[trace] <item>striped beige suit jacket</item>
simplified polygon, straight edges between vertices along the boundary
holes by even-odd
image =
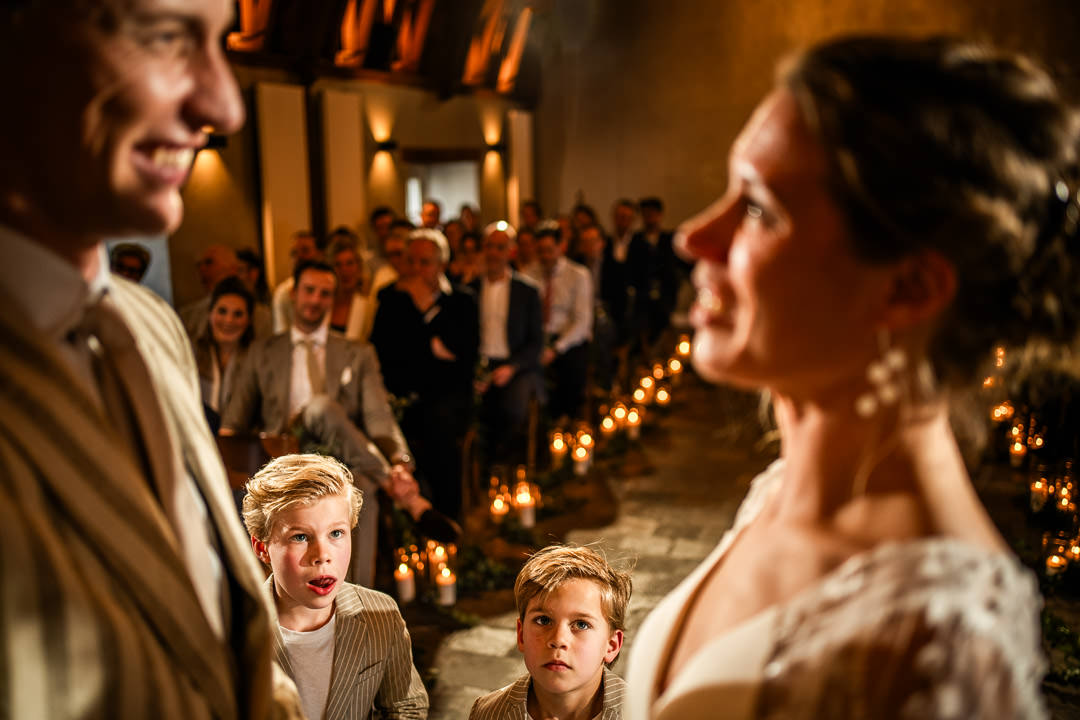
[[[191,350],[176,315],[157,295],[116,277],[109,293],[136,340],[160,402],[175,458],[191,474],[203,496],[218,540],[228,598],[226,640],[217,638],[206,619],[178,549],[178,543],[140,467],[56,350],[55,342],[28,327],[5,296],[0,301],[0,716],[16,718],[282,718],[275,694],[296,709],[295,691],[278,669],[281,686],[274,682],[269,600],[261,587],[262,576],[242,532],[216,447],[203,418]]]
[[[531,678],[527,673],[510,685],[481,697],[476,700],[469,715],[469,720],[531,720],[527,710],[527,701]],[[626,689],[626,684],[621,678],[605,667],[603,674],[603,705],[600,720],[622,720],[622,704]]]
[[[387,719],[424,719],[428,712],[428,695],[413,663],[410,637],[396,602],[385,594],[349,583],[344,582],[335,600],[335,642],[331,681],[324,716],[326,720],[367,720],[377,708],[380,717]],[[290,676],[294,674],[280,632],[274,632],[278,661]],[[272,588],[272,576],[266,585]]]

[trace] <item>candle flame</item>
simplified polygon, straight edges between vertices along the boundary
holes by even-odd
[[[552,445],[553,449],[558,450],[563,450],[565,447],[565,443],[561,437],[558,437],[553,440]]]
[[[505,503],[501,497],[497,497],[493,502],[492,508],[496,510],[501,510],[505,507]]]
[[[642,388],[637,388],[633,394],[633,398],[635,402],[643,402],[645,397],[645,392]]]
[[[680,372],[682,368],[682,364],[677,358],[672,358],[669,362],[669,369],[671,373],[676,374]]]
[[[627,414],[627,410],[623,407],[617,407],[612,411],[616,419],[621,419],[625,418]]]
[[[670,397],[669,392],[665,389],[661,388],[658,392],[657,390],[656,399],[659,404],[665,404],[669,401]]]
[[[648,376],[644,376],[641,380],[640,384],[642,388],[647,389],[653,387],[654,383],[653,377]]]
[[[627,421],[631,424],[637,424],[640,420],[640,416],[637,410],[630,410],[627,415]]]
[[[577,447],[574,452],[575,458],[583,460],[588,456],[588,450],[584,447]]]
[[[601,428],[605,430],[609,430],[613,429],[615,424],[611,417],[605,417],[601,423]]]
[[[402,563],[401,565],[400,563],[398,570],[401,574],[406,575],[408,574],[409,570],[408,566],[406,564]]]
[[[441,571],[441,576],[445,578],[449,578],[452,574],[450,569],[448,567],[444,567]]]

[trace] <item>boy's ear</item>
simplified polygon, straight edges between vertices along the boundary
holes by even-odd
[[[604,657],[605,664],[610,664],[617,658],[623,644],[624,634],[622,630],[614,630],[609,639],[607,651]]]
[[[253,536],[250,536],[252,547],[258,559],[265,564],[269,564],[270,560],[269,555],[266,548],[266,544]]]
[[[523,624],[521,618],[517,618],[516,629],[517,644],[519,652],[524,652],[523,631]]]
[[[898,262],[892,276],[890,290],[887,301],[885,324],[890,328],[899,330],[920,324],[937,316],[950,304],[955,295],[957,282],[956,269],[953,263],[939,252],[926,249]]]

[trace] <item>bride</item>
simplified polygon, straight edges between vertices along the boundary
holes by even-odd
[[[1011,554],[975,494],[949,422],[950,402],[981,379],[980,366],[997,342],[1019,347],[1037,340],[1065,347],[1076,329],[1076,184],[1077,115],[1061,99],[1051,79],[1024,58],[944,39],[876,38],[835,39],[793,59],[730,150],[729,190],[681,230],[681,250],[695,258],[694,366],[707,379],[768,390],[782,437],[782,457],[755,480],[730,530],[712,554],[650,616],[635,639],[629,670],[629,714],[637,718],[910,718],[1043,718],[1038,584]]]

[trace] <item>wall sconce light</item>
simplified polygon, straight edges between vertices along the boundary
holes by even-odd
[[[376,152],[389,152],[391,153],[398,149],[398,144],[395,140],[390,139],[382,141],[376,143]]]
[[[506,149],[506,144],[503,142],[496,143],[488,143],[486,147],[489,152],[495,152],[501,154],[505,153]]]
[[[211,149],[221,149],[227,147],[227,136],[219,134],[208,134],[207,141],[204,147]]]

